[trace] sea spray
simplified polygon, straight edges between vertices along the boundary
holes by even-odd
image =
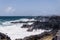
[[[36,31],[30,32],[25,31],[28,29],[26,28],[22,28],[20,27],[24,24],[17,24],[15,25],[3,27],[0,27],[0,32],[1,32],[7,35],[13,40],[17,39],[18,38],[23,38],[27,36],[39,34],[47,30],[43,30],[41,29]]]
[[[3,18],[6,19],[2,24],[1,26],[0,24],[0,32],[5,34],[9,36],[11,39],[12,40],[18,39],[19,38],[23,38],[27,36],[33,35],[40,34],[48,30],[44,30],[40,29],[36,31],[36,30],[31,31],[33,32],[28,32],[27,29],[29,28],[21,28],[21,26],[25,23],[21,23],[13,24],[11,22],[24,21],[30,21],[28,20],[32,21],[29,19],[24,18],[26,19],[21,19],[17,20],[19,19],[13,20],[12,19],[14,18],[7,18],[9,19]],[[27,24],[31,24],[33,23],[29,23]],[[10,19],[9,20],[9,21],[6,20]],[[33,18],[32,20],[34,20]]]

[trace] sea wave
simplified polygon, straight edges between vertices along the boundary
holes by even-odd
[[[27,36],[33,35],[40,34],[45,31],[47,30],[42,30],[42,29],[35,31],[35,30],[31,32],[27,32],[27,30],[26,32],[27,28],[22,28],[20,27],[24,24],[18,24],[10,26],[0,27],[0,32],[1,32],[7,35],[12,39],[10,40],[14,40],[19,38],[23,38]]]
[[[29,21],[30,20],[31,21],[35,19],[19,19],[19,20],[7,21],[6,21],[2,23],[4,26],[4,27],[0,25],[0,32],[1,32],[7,35],[12,39],[10,40],[14,40],[19,38],[23,38],[27,36],[33,35],[40,34],[43,32],[47,31],[48,30],[44,30],[40,29],[36,31],[34,30],[31,32],[25,31],[29,28],[22,28],[20,27],[24,24],[22,23],[12,24],[11,22],[24,21]],[[29,24],[31,24],[30,22]]]
[[[14,20],[8,21],[1,22],[1,25],[5,26],[14,25],[10,22],[15,22],[24,21],[25,22],[30,21],[34,21],[34,19],[30,19],[25,18],[23,19]],[[33,23],[29,23],[27,24],[31,24]]]

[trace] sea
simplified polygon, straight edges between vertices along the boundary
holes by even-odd
[[[40,30],[33,30],[32,32],[28,32],[27,29],[29,28],[20,28],[26,23],[17,23],[15,24],[10,22],[16,22],[23,21],[27,21],[31,20],[29,21],[35,20],[34,17],[35,16],[0,16],[0,32],[5,34],[9,36],[11,39],[12,40],[18,39],[22,38],[23,40],[23,38],[31,35],[35,35],[40,34],[48,30],[38,29]],[[33,24],[33,22],[31,23],[27,23],[31,25],[32,24]],[[49,29],[48,31],[50,31]]]

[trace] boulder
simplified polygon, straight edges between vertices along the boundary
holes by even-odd
[[[27,28],[31,27],[31,25],[25,24],[20,28]]]
[[[6,35],[2,33],[0,33],[0,40],[11,40],[10,37],[9,37]]]

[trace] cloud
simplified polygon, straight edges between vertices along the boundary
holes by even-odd
[[[6,13],[12,13],[16,10],[14,8],[9,6],[10,7],[6,7],[5,10]]]

